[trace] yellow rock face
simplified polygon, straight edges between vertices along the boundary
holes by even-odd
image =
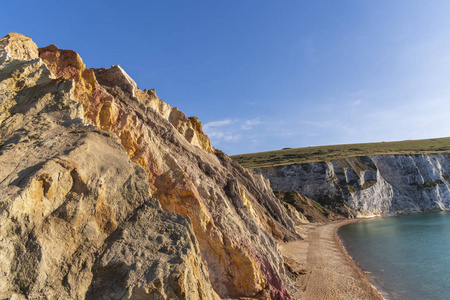
[[[208,137],[203,133],[200,122],[196,117],[189,118],[157,97],[153,89],[141,91],[121,67],[115,65],[110,69],[98,69],[94,71],[86,69],[81,59],[74,51],[57,49],[54,45],[40,49],[40,57],[56,77],[74,80],[74,98],[83,105],[85,120],[101,129],[115,133],[132,161],[140,165],[146,171],[153,196],[159,200],[163,208],[171,212],[189,216],[215,291],[222,297],[249,297],[291,299],[283,284],[284,271],[281,257],[274,239],[287,240],[296,237],[293,223],[262,179],[254,176],[229,159],[225,154],[212,148]],[[113,211],[99,198],[94,218],[103,231],[113,230],[116,226]],[[272,219],[276,213],[277,220]]]
[[[67,71],[53,65],[55,71],[62,71],[58,80],[41,60],[28,54],[28,38],[15,35],[15,44],[9,45],[12,35],[8,35],[0,44],[7,45],[10,52],[0,48],[0,56],[7,59],[0,61],[0,269],[0,298],[15,299],[219,299],[213,289],[189,218],[162,210],[158,200],[151,198],[146,172],[130,160],[119,138],[86,122],[86,116],[97,116],[92,111],[101,111],[87,100],[102,88],[96,85],[91,70],[78,70],[82,60],[68,52]],[[116,126],[119,110],[105,108],[99,117],[106,126]],[[135,157],[142,146],[131,125],[128,130]],[[90,109],[86,115],[83,106]],[[72,97],[77,96],[82,105]],[[58,57],[56,49],[52,55]]]
[[[31,60],[39,58],[39,54],[38,49],[35,43],[29,37],[16,33],[10,33],[0,40],[0,52],[3,54],[0,54],[0,64],[7,60]]]

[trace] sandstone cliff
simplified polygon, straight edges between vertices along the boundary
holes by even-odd
[[[189,118],[157,97],[154,90],[141,90],[119,65],[106,69],[87,69],[78,54],[70,50],[62,50],[53,45],[40,49],[27,37],[17,34],[11,34],[0,40],[0,183],[1,264],[0,296],[9,297],[14,294],[26,297],[114,299],[163,298],[199,299],[232,298],[290,299],[289,286],[276,240],[291,240],[297,238],[292,219],[276,198],[263,177],[253,175],[220,151],[213,149],[197,118]]]
[[[37,48],[28,37],[11,34],[1,40],[0,52],[5,59],[0,66],[0,143],[0,187],[1,191],[0,240],[0,297],[64,299],[114,299],[151,297],[174,298],[184,294],[186,298],[210,299],[219,298],[212,288],[189,218],[163,211],[158,201],[152,198],[145,171],[130,161],[118,138],[83,121],[84,107],[74,100],[74,86],[72,81],[57,79],[39,58]]]
[[[411,155],[381,155],[356,157],[326,162],[309,163],[256,169],[254,171],[263,175],[270,180],[273,189],[288,191],[294,190],[313,199],[330,208],[351,217],[358,216],[377,215],[389,213],[401,213],[448,209],[450,208],[450,154],[443,154]]]

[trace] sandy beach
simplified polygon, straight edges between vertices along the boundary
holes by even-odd
[[[341,299],[383,299],[372,286],[356,264],[349,257],[340,243],[336,232],[339,227],[358,220],[341,220],[328,223],[315,223],[298,226],[297,230],[304,240],[287,243],[280,246],[281,250],[286,262],[291,267],[293,271],[306,273],[292,277],[298,291],[293,295],[298,299],[319,300],[330,299],[334,300]]]

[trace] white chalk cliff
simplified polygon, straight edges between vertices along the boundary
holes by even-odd
[[[274,190],[286,191],[295,190],[337,211],[350,216],[378,215],[389,213],[400,213],[446,209],[450,209],[450,154],[429,154],[427,155],[384,155],[356,157],[326,162],[309,163],[254,169],[255,172],[261,174],[270,180],[271,186]]]

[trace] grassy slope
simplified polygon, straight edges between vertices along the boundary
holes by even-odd
[[[243,166],[247,168],[252,168],[293,164],[335,160],[349,157],[375,155],[406,154],[450,153],[450,137],[446,138],[441,138],[421,140],[411,140],[396,142],[368,143],[364,144],[353,144],[295,148],[256,153],[244,154],[232,156],[233,159],[237,161]]]

